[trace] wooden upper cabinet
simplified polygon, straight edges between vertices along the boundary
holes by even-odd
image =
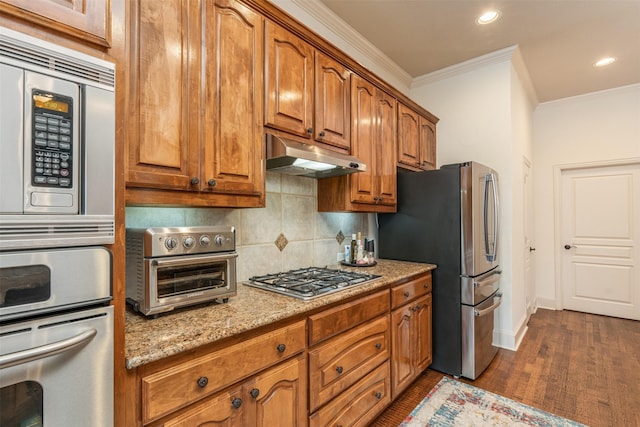
[[[84,42],[88,42],[110,48],[111,40],[111,4],[110,0],[9,0],[0,0],[0,11],[42,26],[71,36]]]
[[[201,189],[205,191],[227,192],[237,194],[258,195],[263,192],[264,179],[263,131],[262,127],[263,111],[261,91],[263,87],[263,17],[252,10],[233,0],[206,1],[205,42],[207,63],[204,86],[207,98],[204,107],[204,158]]]
[[[315,116],[314,137],[316,141],[350,151],[351,147],[350,134],[350,101],[350,71],[339,63],[320,52],[316,51],[315,58]]]
[[[173,204],[199,206],[252,207],[264,206],[264,164],[262,127],[263,119],[262,95],[263,79],[263,17],[236,0],[194,1],[170,0],[159,2],[152,0],[136,0],[131,15],[130,102],[127,176],[127,204]]]
[[[311,45],[280,26],[267,20],[265,24],[265,94],[266,100],[265,125],[289,132],[302,137],[311,138],[313,131],[314,50]]]
[[[395,207],[397,202],[397,195],[396,146],[397,125],[396,108],[397,103],[396,99],[378,89],[376,99],[378,124],[377,128],[376,149],[378,183],[377,200],[378,204]]]
[[[398,166],[413,170],[426,170],[435,169],[436,163],[436,136],[435,138],[436,125],[431,121],[417,112],[401,103],[398,103]]]

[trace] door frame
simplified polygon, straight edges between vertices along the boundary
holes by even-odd
[[[636,164],[640,165],[640,156],[639,158],[619,159],[567,164],[557,165],[553,166],[554,177],[553,181],[554,199],[554,242],[555,298],[555,310],[563,310],[562,261],[562,252],[560,248],[562,244],[561,233],[561,212],[562,172],[571,170],[604,167],[633,165]]]

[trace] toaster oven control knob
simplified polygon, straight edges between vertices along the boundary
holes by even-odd
[[[217,246],[222,246],[224,242],[224,237],[221,235],[219,234],[214,237],[214,241]]]
[[[187,249],[188,249],[192,248],[195,244],[195,240],[192,236],[188,236],[184,238],[183,243],[184,247]]]
[[[202,235],[199,240],[200,241],[200,245],[205,247],[210,245],[211,243],[211,238],[207,235]]]
[[[176,248],[178,246],[178,242],[176,238],[174,237],[167,237],[165,241],[165,246],[168,250],[172,250]]]

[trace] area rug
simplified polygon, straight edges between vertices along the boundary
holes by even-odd
[[[550,426],[564,427],[584,426],[582,424],[563,418],[461,382],[443,376],[441,381],[433,388],[423,400],[399,426],[404,427],[487,426],[530,426],[543,427]]]

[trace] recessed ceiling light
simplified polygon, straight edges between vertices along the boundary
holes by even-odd
[[[606,57],[599,60],[593,64],[595,68],[596,67],[603,67],[611,64],[616,61],[616,58],[612,57]]]
[[[500,11],[496,10],[492,10],[484,13],[480,16],[477,18],[476,22],[481,25],[488,24],[497,20],[500,16]]]

